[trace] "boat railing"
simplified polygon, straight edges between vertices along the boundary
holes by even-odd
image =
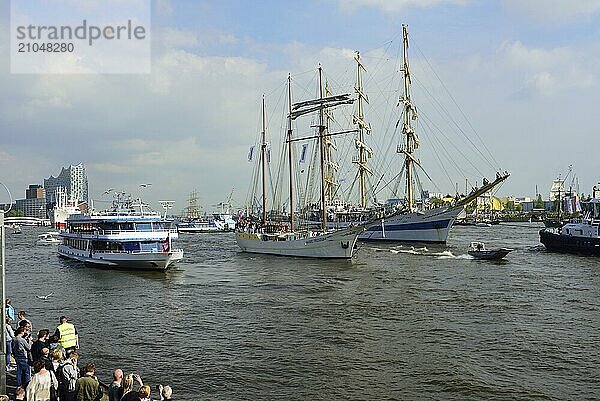
[[[98,230],[85,232],[89,234],[100,235],[117,235],[125,233],[166,233],[177,234],[177,228],[171,228],[169,229],[165,228],[159,228],[161,229],[143,230]],[[78,233],[77,231],[72,233]]]
[[[170,250],[166,251],[155,249],[157,250],[142,250],[136,251],[114,250],[96,250],[92,251],[92,254],[117,254],[115,253],[124,254],[151,254],[170,253],[179,252],[183,250],[180,248],[175,248]]]

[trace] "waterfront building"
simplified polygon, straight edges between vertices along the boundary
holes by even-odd
[[[60,173],[57,177],[51,176],[47,179],[44,179],[44,186],[46,193],[47,203],[54,204],[57,200],[57,188],[62,187],[67,191],[67,197],[76,199],[79,203],[83,202],[88,203],[88,181],[85,166],[82,162],[76,165],[71,165],[66,168],[63,167]]]
[[[15,209],[23,211],[24,217],[33,217],[41,219],[47,218],[46,209],[46,201],[44,188],[41,185],[33,184],[26,190],[26,199],[17,199],[15,202]]]
[[[34,185],[29,185],[29,187],[26,191],[26,199],[46,198],[45,197],[45,191],[43,187],[41,185],[37,184],[32,184]]]

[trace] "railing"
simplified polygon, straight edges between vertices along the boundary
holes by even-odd
[[[176,228],[172,228],[168,229],[164,229],[142,230],[104,230],[82,231],[66,231],[67,233],[74,234],[82,234],[91,235],[89,234],[98,235],[117,235],[125,233],[164,233],[177,234],[178,232]]]
[[[158,249],[151,251],[145,251],[147,250],[141,251],[136,251],[114,250],[94,250],[93,249],[92,254],[109,254],[109,253],[113,254],[117,253],[128,254],[163,254],[172,253],[180,251],[182,251],[182,249],[178,248],[176,249],[172,249],[168,251],[158,250]]]
[[[93,232],[94,234],[101,235],[116,235],[124,233],[152,233],[156,232],[161,233],[177,233],[177,229],[175,228],[171,228],[173,229],[163,229],[141,230],[98,230]]]

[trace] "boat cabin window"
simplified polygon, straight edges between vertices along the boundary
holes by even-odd
[[[103,222],[99,225],[103,232],[104,231],[119,231],[119,224],[115,222]]]
[[[135,223],[136,231],[152,231],[152,224],[150,223]]]
[[[129,222],[127,223],[120,223],[119,226],[120,230],[123,231],[133,231],[134,229],[133,223]]]
[[[123,242],[124,251],[129,252],[133,252],[140,251],[140,243],[138,242],[125,242],[124,244]]]
[[[153,225],[154,230],[160,230],[169,229],[171,225],[171,223],[169,222],[154,222]]]

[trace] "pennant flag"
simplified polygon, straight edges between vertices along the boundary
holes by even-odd
[[[253,157],[254,150],[255,146],[251,146],[248,153],[248,162],[252,161]]]
[[[271,161],[271,149],[269,149],[271,148],[267,149],[267,163],[270,163]]]
[[[299,162],[302,163],[304,163],[306,159],[306,156],[308,144],[303,144],[302,149],[300,160]]]

